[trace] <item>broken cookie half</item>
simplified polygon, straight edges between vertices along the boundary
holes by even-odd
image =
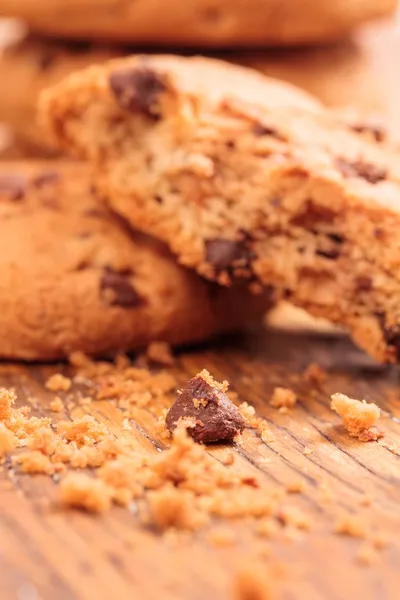
[[[316,315],[347,327],[355,341],[379,361],[396,362],[400,357],[400,157],[381,133],[378,138],[364,136],[362,126],[355,130],[303,92],[247,69],[204,58],[184,58],[168,56],[138,56],[109,62],[75,74],[42,96],[41,117],[59,147],[92,161],[97,168],[96,184],[113,208],[139,229],[167,242],[181,263],[196,269],[200,274],[225,286],[246,280],[254,292],[271,285],[277,299],[285,299]]]

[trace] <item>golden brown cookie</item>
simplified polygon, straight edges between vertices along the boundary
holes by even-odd
[[[38,96],[42,90],[56,84],[73,71],[114,58],[129,54],[129,47],[111,46],[81,42],[60,42],[30,36],[8,46],[0,55],[0,81],[7,81],[0,96],[0,120],[12,126],[20,156],[51,156],[55,151],[47,146],[37,123],[36,108]],[[295,84],[314,95],[330,107],[356,105],[358,111],[377,113],[382,108],[378,73],[374,70],[371,59],[361,44],[345,42],[331,47],[238,52],[230,51],[220,55],[228,61],[252,67],[267,75]]]
[[[241,289],[229,292],[203,281],[194,274],[177,265],[164,246],[139,234],[133,234],[125,224],[106,209],[90,187],[87,167],[81,165],[55,162],[31,163],[16,162],[2,165],[0,171],[0,294],[1,300],[0,323],[0,357],[30,360],[60,359],[77,350],[93,355],[111,355],[117,352],[145,347],[151,340],[165,340],[174,345],[203,340],[219,332],[237,328],[263,312],[265,299],[253,299]]]
[[[342,36],[361,23],[391,14],[396,8],[396,0],[334,0],[330,2],[316,0],[90,0],[0,0],[0,16],[17,17],[25,20],[33,31],[60,37],[121,41],[138,44],[167,45],[197,47],[255,46],[266,44],[296,44],[335,39]]]
[[[265,285],[274,286],[277,299],[284,298],[316,315],[346,326],[356,341],[380,361],[397,361],[400,357],[400,157],[385,140],[386,131],[366,123],[347,125],[316,103],[306,99],[294,89],[282,91],[281,85],[252,71],[211,60],[159,56],[122,59],[78,73],[43,95],[42,116],[60,147],[91,160],[98,170],[98,185],[116,210],[140,229],[168,243],[181,262],[222,285],[231,285],[238,279],[247,279],[252,289]]]

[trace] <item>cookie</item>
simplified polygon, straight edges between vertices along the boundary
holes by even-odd
[[[24,150],[27,156],[50,156],[55,154],[54,150],[45,144],[36,120],[36,105],[39,94],[42,90],[56,83],[75,70],[119,56],[123,54],[122,50],[115,49],[105,46],[96,46],[80,41],[67,43],[42,40],[29,36],[6,46],[0,56],[0,79],[7,82],[0,99],[0,120],[11,126],[17,141]]]
[[[26,21],[32,31],[56,37],[121,41],[142,45],[204,47],[256,46],[267,44],[278,45],[320,42],[340,38],[361,23],[392,14],[396,7],[396,0],[354,0],[323,2],[316,0],[227,0],[188,0],[181,2],[174,0],[101,0],[17,0],[0,0],[0,16],[17,17]]]
[[[131,53],[130,49],[122,46],[110,46],[80,42],[60,42],[27,36],[6,48],[0,55],[0,81],[7,81],[7,85],[3,87],[0,99],[0,120],[9,124],[14,132],[17,145],[24,156],[51,156],[55,152],[45,144],[37,123],[36,114],[37,99],[41,91],[57,83],[73,71]],[[361,44],[346,42],[341,44],[322,48],[285,49],[265,51],[227,52],[220,55],[230,62],[252,67],[267,75],[295,84],[318,97],[325,104],[337,107],[356,105],[358,111],[375,112],[384,110],[379,75],[373,67],[371,58]]]
[[[4,163],[0,170],[0,294],[2,310],[0,316],[0,357],[29,360],[60,359],[77,350],[92,355],[112,355],[118,352],[144,347],[152,340],[164,340],[175,345],[202,340],[222,331],[238,328],[264,311],[263,301],[259,299],[248,309],[249,296],[242,290],[227,293],[176,264],[164,246],[139,234],[133,234],[123,221],[114,216],[104,207],[91,188],[87,168],[79,164],[52,162],[34,164],[15,161],[11,164]]]
[[[43,95],[41,108],[44,122],[62,148],[90,159],[98,169],[99,185],[113,207],[138,228],[166,242],[182,263],[195,269],[204,276],[227,286],[246,279],[254,291],[265,285],[274,287],[276,299],[285,299],[315,315],[347,327],[356,342],[381,361],[398,362],[400,354],[400,245],[400,161],[398,152],[385,142],[386,132],[367,123],[347,125],[319,105],[297,95],[294,89],[284,94],[279,84],[247,70],[204,59],[187,59],[172,57],[131,57],[78,73]]]

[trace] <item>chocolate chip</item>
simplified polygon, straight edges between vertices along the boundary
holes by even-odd
[[[156,195],[155,194],[154,199],[158,204],[162,204],[163,203],[163,199],[160,195]]]
[[[156,118],[160,117],[158,102],[158,98],[167,88],[165,80],[161,75],[150,69],[142,67],[143,68],[135,68],[123,69],[112,72],[109,79],[109,84],[116,100],[121,107],[132,112],[140,112],[149,117]]]
[[[285,138],[279,133],[277,129],[266,125],[264,125],[261,123],[256,123],[253,128],[253,134],[258,137],[266,136],[270,136],[280,140],[284,140]]]
[[[61,179],[60,173],[56,171],[52,170],[47,170],[49,171],[44,171],[40,174],[35,177],[32,182],[35,187],[40,188],[46,185],[57,182]]]
[[[400,325],[394,325],[391,327],[383,327],[383,333],[384,337],[389,346],[392,346],[395,351],[398,361],[400,358]]]
[[[320,256],[324,257],[328,259],[334,259],[338,258],[340,254],[340,250],[336,247],[331,247],[333,248],[325,249],[320,249],[316,250],[316,254]]]
[[[206,240],[205,244],[206,252],[206,260],[218,270],[223,270],[238,266],[243,267],[248,266],[250,261],[253,257],[253,253],[247,248],[243,242],[219,238]]]
[[[381,142],[385,141],[386,136],[386,132],[385,128],[381,125],[376,123],[359,123],[350,125],[350,127],[354,132],[362,134],[368,134],[372,136],[377,142]]]
[[[0,194],[6,195],[9,199],[14,200],[22,200],[27,192],[28,181],[27,177],[23,174],[17,173],[11,173],[7,174],[0,174]]]
[[[308,200],[302,208],[301,212],[294,216],[291,221],[292,224],[306,229],[312,229],[313,226],[325,221],[328,223],[333,221],[335,217],[335,211],[328,207],[315,204],[312,200]]]
[[[373,283],[371,277],[367,275],[361,275],[356,278],[355,282],[355,286],[358,291],[368,291],[372,289],[373,285]]]
[[[109,267],[107,267],[102,274],[100,281],[100,290],[105,300],[112,306],[118,306],[126,308],[131,308],[138,307],[144,304],[144,300],[133,287],[129,279],[129,273],[127,271],[119,272],[115,271]]]
[[[356,177],[364,179],[370,183],[375,184],[386,179],[387,177],[387,169],[360,160],[352,162],[342,158],[336,158],[335,161],[336,166],[344,177]]]
[[[194,427],[189,427],[188,432],[197,443],[209,443],[221,441],[231,442],[237,434],[243,430],[245,424],[243,419],[235,406],[222,391],[206,382],[200,375],[190,380],[169,410],[166,419],[166,424],[170,432],[174,430],[180,418],[187,418],[193,420]]]

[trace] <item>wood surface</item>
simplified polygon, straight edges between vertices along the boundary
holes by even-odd
[[[139,525],[137,516],[123,508],[115,508],[101,517],[57,508],[57,482],[48,477],[13,474],[6,464],[0,475],[0,600],[17,600],[178,599],[203,600],[235,598],[235,584],[238,574],[255,566],[264,571],[274,590],[274,598],[292,600],[398,600],[400,579],[400,406],[399,369],[383,367],[374,363],[352,345],[344,336],[336,334],[294,334],[272,331],[256,337],[232,338],[178,355],[175,373],[182,383],[205,367],[218,379],[227,379],[241,400],[253,404],[259,414],[267,419],[276,440],[266,445],[250,430],[245,430],[243,446],[235,446],[235,468],[261,473],[271,490],[281,490],[294,481],[303,481],[304,491],[290,499],[311,518],[311,530],[294,536],[280,535],[268,541],[255,538],[246,522],[230,523],[229,527],[235,534],[234,544],[218,548],[209,540],[207,528],[193,535],[163,535]],[[380,442],[362,443],[349,437],[340,425],[340,420],[329,408],[329,394],[342,391],[350,396],[376,402],[382,409],[381,425],[386,434]],[[69,369],[63,365],[32,366],[1,364],[0,369],[0,386],[15,387],[20,405],[32,403],[33,414],[49,416],[48,403],[55,396],[45,389],[44,382],[51,373]],[[370,48],[385,84],[382,88],[392,122],[399,121],[397,68],[400,45],[398,32],[392,28],[377,35],[367,33],[364,41]],[[365,518],[371,531],[388,535],[388,544],[369,567],[358,560],[363,540],[336,534],[334,528],[340,511]],[[164,443],[156,433],[155,420],[151,413],[143,409],[136,411],[132,433],[137,443],[150,452],[156,452]],[[80,416],[88,411],[113,431],[124,415],[110,402],[102,401],[57,415],[57,419]],[[289,414],[281,414],[267,403],[273,388],[278,386],[293,387],[301,400]],[[310,362],[317,362],[328,370],[327,381],[320,390],[305,382],[301,375]],[[215,446],[208,449],[217,460],[225,451],[223,446]],[[242,596],[239,600],[268,600],[254,595]]]
[[[398,598],[400,547],[400,464],[396,446],[400,447],[400,394],[397,398],[399,371],[395,367],[384,368],[374,363],[354,347],[344,336],[292,334],[271,331],[264,336],[226,339],[218,344],[179,354],[174,371],[182,383],[205,367],[218,378],[227,378],[241,399],[250,402],[269,422],[276,440],[267,446],[250,430],[245,431],[245,445],[235,447],[235,468],[261,472],[271,490],[284,488],[293,481],[303,481],[305,491],[293,497],[293,503],[311,517],[311,529],[291,539],[283,534],[267,541],[256,539],[244,521],[229,523],[236,536],[233,544],[220,548],[209,542],[207,530],[182,536],[162,535],[138,525],[137,517],[125,509],[115,508],[105,515],[95,516],[58,509],[55,501],[57,483],[45,476],[9,475],[4,469],[0,491],[0,597],[9,600],[92,600],[96,598],[190,599],[234,598],[234,581],[240,571],[260,564],[274,583],[276,598],[394,600]],[[336,391],[377,402],[385,412],[380,420],[386,436],[378,442],[365,443],[349,438],[329,407],[329,394]],[[0,386],[15,387],[21,404],[33,402],[33,414],[49,416],[48,403],[53,396],[43,385],[51,372],[60,372],[60,366],[27,367],[3,364],[0,369]],[[338,510],[365,517],[372,531],[388,534],[389,543],[370,566],[362,565],[357,556],[364,541],[333,533]],[[151,453],[164,443],[155,433],[155,419],[147,410],[137,410],[133,435]],[[78,417],[88,411],[111,429],[122,420],[123,414],[109,402],[101,401],[72,411],[69,417]],[[299,394],[299,404],[288,414],[281,414],[266,402],[275,385],[290,386]],[[319,392],[300,376],[307,365],[314,361],[328,369],[328,379]],[[225,450],[220,445],[208,449],[217,459]],[[372,500],[371,506],[363,506],[367,494]],[[311,454],[304,454],[304,448],[312,449]],[[69,416],[61,413],[56,419]]]

